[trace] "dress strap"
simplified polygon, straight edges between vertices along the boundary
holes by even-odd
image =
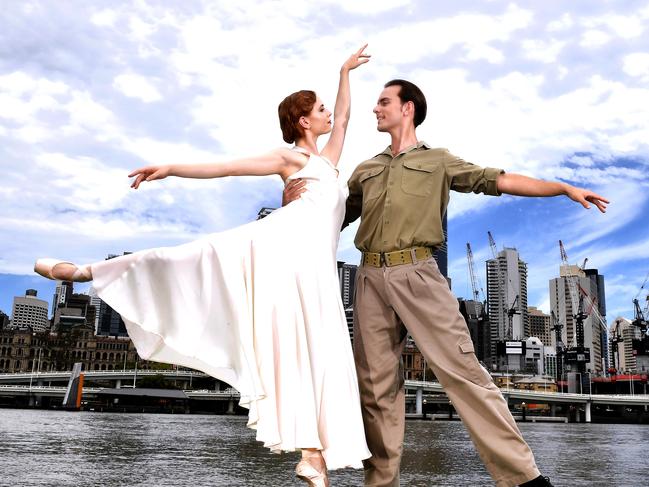
[[[295,146],[290,149],[299,152],[308,156],[311,156],[311,153],[307,150],[299,146]]]

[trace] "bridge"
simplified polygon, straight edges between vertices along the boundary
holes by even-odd
[[[133,369],[131,370],[91,371],[83,371],[84,377],[88,380],[94,379],[117,380],[133,380],[134,378],[150,376],[162,376],[167,379],[184,379],[201,378],[210,377],[206,374],[201,372],[190,370],[163,370]],[[48,372],[20,373],[10,373],[0,374],[0,384],[32,382],[34,381],[53,382],[68,382],[71,375],[71,371],[50,371]]]
[[[584,405],[585,421],[591,422],[591,404],[599,404],[613,406],[644,406],[646,411],[649,407],[649,395],[632,395],[586,394],[534,391],[514,389],[500,389],[506,401],[547,404],[553,407],[559,404]],[[240,397],[236,389],[214,390],[193,390],[186,387],[191,384],[192,378],[204,378],[209,376],[201,372],[190,370],[115,370],[111,371],[88,371],[83,373],[86,380],[112,380],[118,388],[135,381],[139,377],[161,376],[169,380],[183,380],[185,385],[184,392],[189,399],[210,400],[227,400],[232,402]],[[44,385],[45,382],[69,382],[71,375],[70,371],[54,372],[0,374],[0,395],[16,395],[64,397],[66,390],[65,386]],[[442,387],[438,382],[430,382],[407,380],[405,384],[407,399],[410,403],[414,403],[415,414],[423,415],[423,401],[450,403]],[[108,388],[98,387],[84,387],[82,393],[84,398],[95,396],[98,392]]]

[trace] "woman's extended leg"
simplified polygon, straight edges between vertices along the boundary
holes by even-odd
[[[58,280],[80,282],[87,282],[93,279],[90,265],[78,266],[72,263],[49,258],[47,259],[38,259],[35,264],[34,271],[40,275],[53,280]]]

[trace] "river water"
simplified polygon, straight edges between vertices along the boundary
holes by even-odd
[[[271,454],[254,440],[254,432],[245,427],[245,417],[182,415],[129,414],[0,409],[0,486],[106,486],[229,486],[244,487],[305,485],[294,478],[293,470],[300,454]],[[537,463],[544,474],[550,476],[555,486],[623,486],[636,487],[649,485],[649,425],[561,424],[525,423],[519,424],[526,439],[535,452]],[[493,486],[463,427],[458,421],[408,421],[402,467],[401,486]],[[331,487],[362,486],[362,472],[348,469],[331,473]]]

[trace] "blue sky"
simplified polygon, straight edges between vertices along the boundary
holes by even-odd
[[[418,131],[419,138],[478,164],[589,187],[613,200],[607,215],[585,210],[564,198],[532,199],[454,194],[449,211],[449,272],[458,296],[470,296],[464,245],[470,241],[484,283],[484,260],[489,257],[486,232],[491,229],[499,246],[517,247],[529,269],[529,304],[548,309],[548,280],[558,275],[560,238],[574,264],[586,258],[606,276],[608,320],[633,314],[631,304],[649,270],[648,179],[649,151],[649,1],[443,2],[384,0],[345,2],[341,0],[245,2],[66,2],[8,2],[0,13],[0,149],[3,183],[0,189],[0,309],[10,314],[12,297],[34,287],[48,301],[55,286],[30,272],[36,257],[49,256],[86,263],[104,258],[106,254],[181,243],[252,220],[261,206],[278,206],[281,187],[279,178],[234,178],[206,181],[171,179],[151,184],[136,192],[129,188],[128,171],[145,164],[216,161],[256,154],[283,145],[276,117],[277,103],[289,93],[304,88],[315,89],[330,107],[334,101],[338,68],[351,51],[368,41],[372,61],[352,74],[352,118],[342,161],[342,177],[347,177],[359,162],[383,150],[389,139],[376,132],[372,108],[383,82],[398,76],[417,82],[428,98],[430,116]],[[339,259],[356,263],[352,226],[341,235]]]

